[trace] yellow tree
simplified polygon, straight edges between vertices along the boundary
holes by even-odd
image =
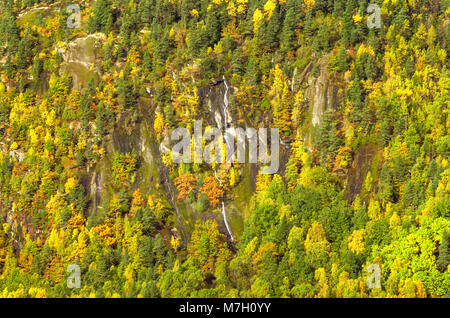
[[[214,177],[209,176],[204,179],[203,185],[200,191],[205,194],[208,198],[211,206],[214,207],[218,205],[220,197],[222,197],[222,196],[224,192]]]
[[[273,119],[275,127],[279,128],[284,134],[290,134],[291,132],[292,119],[291,112],[291,108],[293,100],[293,95],[289,88],[287,83],[287,79],[278,65],[276,65],[274,69],[271,70],[271,74],[273,78],[271,87],[269,91],[268,96],[270,100],[273,112]]]
[[[184,174],[180,174],[174,181],[175,184],[179,193],[177,197],[178,200],[185,200],[194,189],[196,184],[196,180],[194,176],[190,173],[186,173]]]
[[[209,220],[205,222],[197,222],[194,230],[192,233],[191,239],[188,246],[188,253],[194,258],[198,259],[204,272],[213,272],[215,267],[215,262],[220,255],[224,253],[223,241],[224,239],[223,235],[219,232],[217,224],[215,220]]]
[[[145,205],[145,201],[141,193],[139,187],[133,194],[132,199],[130,213],[132,215],[134,215],[134,213]]]

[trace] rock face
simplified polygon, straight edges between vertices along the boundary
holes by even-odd
[[[312,107],[311,120],[312,127],[320,124],[323,113],[329,109],[334,109],[342,102],[342,96],[338,92],[338,87],[335,85],[330,77],[328,66],[329,57],[326,55],[319,60],[317,67],[319,67],[320,72],[318,76],[316,77],[310,72],[307,77],[307,87],[304,96],[310,103],[310,107]]]
[[[345,180],[346,200],[350,202],[353,202],[357,194],[361,193],[362,186],[365,179],[371,168],[371,164],[375,161],[374,160],[378,153],[379,158],[382,154],[382,149],[379,149],[377,145],[372,143],[368,143],[363,146],[356,151],[355,156],[354,163],[347,173],[347,176]],[[378,170],[382,168],[381,164],[378,164]]]
[[[206,119],[211,126],[217,127],[223,131],[224,125],[225,120],[228,126],[232,125],[233,120],[231,112],[229,108],[224,106],[224,96],[227,91],[228,86],[228,96],[232,93],[232,89],[227,83],[225,79],[221,79],[214,84],[210,86],[206,86],[200,89],[198,93],[200,101],[200,105],[204,111],[209,113]]]
[[[343,94],[337,81],[333,79],[328,67],[329,56],[325,55],[315,63],[311,62],[300,74],[297,81],[293,81],[292,86],[301,88],[307,105],[307,109],[305,113],[305,119],[300,128],[300,136],[304,141],[307,148],[311,150],[312,144],[312,139],[314,127],[317,127],[321,122],[324,112],[330,109],[337,109],[342,102],[343,98]]]
[[[9,153],[10,156],[15,157],[20,163],[24,159],[25,155],[22,151],[13,150],[12,149]]]
[[[102,53],[103,42],[107,37],[102,33],[95,33],[75,40],[62,47],[57,47],[58,52],[60,53],[64,61],[64,62],[61,68],[61,72],[67,72],[72,76],[74,88],[79,89],[87,84],[89,77],[96,76],[95,65],[96,61],[101,57]]]
[[[236,200],[226,202],[226,212],[229,224],[229,230],[224,226],[223,213],[201,213],[193,206],[176,200],[176,189],[169,177],[169,171],[163,163],[160,146],[153,129],[154,112],[156,108],[151,97],[141,97],[136,106],[139,116],[137,121],[132,120],[132,112],[124,112],[117,118],[115,126],[105,141],[106,157],[94,166],[87,167],[86,173],[80,180],[84,187],[89,199],[86,217],[92,214],[102,213],[103,203],[111,198],[113,194],[108,186],[114,153],[135,152],[139,161],[135,182],[132,187],[165,199],[176,214],[176,229],[172,230],[172,234],[178,236],[185,246],[197,220],[204,220],[210,218],[216,219],[222,233],[232,233],[238,235],[242,232],[243,224],[243,207],[250,198],[256,176],[256,165],[245,165],[241,170],[242,184],[236,192],[228,194]],[[227,125],[233,125],[237,119],[233,117],[233,112],[225,106],[226,102],[225,93],[229,96],[232,92],[232,88],[227,86],[225,79],[220,79],[214,83],[201,88],[198,93],[201,115],[204,121],[203,130],[208,125],[222,129]],[[75,87],[85,86],[80,72],[95,72],[92,68],[98,56],[93,48],[103,41],[103,34],[98,34],[75,40],[67,45],[66,49],[61,51],[66,69],[73,78]],[[248,187],[246,191],[242,190],[243,186]]]
[[[101,213],[102,205],[105,201],[109,200],[113,194],[107,185],[110,180],[110,173],[112,165],[114,153],[124,153],[133,151],[137,154],[138,164],[135,181],[131,188],[135,189],[140,188],[143,192],[153,194],[158,197],[165,198],[167,202],[176,213],[177,223],[177,229],[171,234],[179,236],[182,242],[186,245],[189,238],[189,233],[186,227],[187,222],[180,211],[180,205],[175,201],[176,196],[175,189],[170,180],[168,170],[163,163],[158,143],[153,130],[153,115],[155,107],[150,100],[142,98],[136,106],[139,113],[139,121],[131,121],[132,112],[123,112],[118,120],[116,125],[110,135],[108,135],[105,146],[107,150],[107,154],[105,158],[97,164],[88,168],[86,176],[81,181],[86,191],[89,195],[88,214]]]

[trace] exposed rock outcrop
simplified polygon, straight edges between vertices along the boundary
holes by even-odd
[[[309,73],[306,79],[307,87],[305,91],[304,96],[309,102],[311,109],[311,122],[312,126],[320,124],[323,113],[329,109],[334,109],[342,102],[342,95],[338,94],[339,90],[338,86],[333,81],[330,76],[329,67],[328,69],[329,56],[325,54],[317,63],[316,67],[319,67],[319,74],[316,78],[312,72]]]
[[[74,88],[79,89],[86,86],[88,81],[91,76],[97,76],[97,73],[95,69],[95,64],[98,59],[101,58],[103,50],[103,43],[106,37],[103,33],[95,33],[77,39],[61,47],[57,45],[57,49],[64,61],[60,71],[67,72],[72,76]]]

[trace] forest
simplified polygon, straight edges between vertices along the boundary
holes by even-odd
[[[239,298],[450,298],[450,58],[450,0],[180,0],[0,0],[0,298]],[[279,128],[279,169],[273,174],[263,173],[262,163],[173,162],[171,150],[163,149],[164,142],[176,128],[193,129],[195,120],[202,120],[204,130],[218,126]],[[380,25],[371,25],[376,14]]]

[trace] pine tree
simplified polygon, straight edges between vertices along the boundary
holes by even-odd
[[[304,31],[305,35],[307,36],[308,40],[313,38],[314,34],[313,19],[313,15],[312,10],[309,10],[306,14],[305,18]]]
[[[3,31],[3,35],[6,39],[8,46],[8,52],[11,52],[11,54],[15,54],[20,40],[20,31],[11,7],[8,6],[5,10],[5,16],[2,20]]]
[[[279,45],[278,40],[278,34],[280,26],[280,19],[279,8],[278,3],[276,7],[274,10],[266,27],[265,26],[265,31],[263,35],[262,44],[266,50],[270,51],[275,50],[278,46]]]
[[[299,175],[298,170],[298,168],[296,164],[294,156],[291,156],[286,166],[286,168],[285,177],[288,182],[288,187],[291,192],[297,185]]]
[[[321,154],[321,163],[324,164],[333,162],[339,148],[342,144],[342,140],[337,131],[336,124],[333,119],[332,112],[331,110],[328,110],[323,113],[322,120],[318,128],[317,135],[314,136],[313,140],[316,147],[320,150]]]
[[[418,200],[417,195],[414,188],[415,188],[413,184],[412,184],[410,180],[409,179],[406,183],[404,190],[404,192],[402,198],[403,206],[406,207],[412,207],[416,206],[417,200]]]
[[[381,170],[380,177],[380,189],[379,191],[380,197],[384,205],[389,202],[392,202],[393,196],[393,188],[392,175],[389,167],[387,163],[384,163]]]
[[[104,282],[107,281],[109,268],[108,264],[107,259],[104,252],[102,251],[101,251],[96,260],[97,268],[95,278],[95,284],[97,287],[97,289],[102,289],[99,287],[103,286]]]
[[[28,39],[29,29],[27,29],[26,33],[22,39],[20,41],[18,46],[17,57],[17,65],[19,69],[25,69],[28,65],[30,58],[31,60],[31,55],[32,51],[31,50],[32,46],[32,42]]]
[[[297,30],[297,25],[298,21],[296,9],[296,0],[288,0],[286,4],[286,15],[283,24],[281,35],[280,37],[281,41],[281,45],[282,49],[286,52],[295,50],[297,46],[297,40],[295,32],[296,28]]]
[[[102,101],[101,101],[98,106],[95,123],[96,133],[101,137],[102,137],[108,134],[108,126],[113,122],[114,118],[114,117],[113,113],[111,109],[107,109]]]
[[[93,100],[92,99],[95,93],[95,82],[94,78],[91,78],[88,83],[88,87],[87,88],[84,92],[82,96],[80,101],[81,115],[82,122],[84,127],[86,127],[93,118],[94,114],[91,108],[91,105]]]
[[[258,60],[255,58],[257,57],[251,57],[247,66],[245,77],[248,83],[249,84],[254,86],[258,83],[260,75],[260,74],[258,66]]]
[[[41,72],[42,74],[43,68],[43,64],[44,64],[42,60],[40,60],[38,55],[36,55],[33,60],[33,64],[31,73],[33,80],[34,85],[36,86],[38,84],[40,77]]]
[[[330,45],[329,41],[330,31],[326,25],[321,25],[319,28],[317,39],[316,39],[318,43],[319,49],[320,50],[329,51],[330,49]]]
[[[354,122],[359,122],[362,120],[363,102],[363,91],[361,86],[360,79],[356,73],[350,87],[348,89],[347,93],[348,99],[353,108],[353,109],[350,115],[350,119]]]
[[[232,69],[233,73],[239,75],[243,75],[244,73],[245,56],[243,51],[241,47],[239,47],[233,52],[232,59]]]
[[[209,11],[206,17],[205,30],[205,32],[208,38],[208,46],[212,47],[219,41],[221,33],[221,25],[217,15],[218,15],[216,11],[212,10],[210,11]]]
[[[173,43],[169,36],[169,32],[167,30],[163,30],[165,31],[158,32],[156,36],[155,47],[153,54],[153,69],[156,69],[163,66],[169,54],[172,47]]]
[[[343,46],[339,51],[336,62],[337,70],[340,72],[345,72],[348,68],[347,53],[345,48]]]
[[[135,91],[134,86],[130,79],[129,75],[131,70],[131,66],[132,65],[128,64],[125,68],[124,74],[122,78],[118,81],[118,97],[121,104],[124,109],[129,109],[134,107],[136,102],[137,102],[137,95]]]
[[[4,64],[4,68],[6,72],[8,78],[13,78],[15,69],[14,70],[14,65],[11,56],[8,51],[6,60]]]
[[[351,11],[350,13],[347,9],[344,13],[343,20],[343,25],[341,35],[341,40],[344,46],[347,47],[351,44],[351,34],[354,27],[353,25]]]
[[[343,14],[343,5],[341,1],[333,1],[333,17],[336,18],[341,18]]]
[[[90,32],[102,32],[108,34],[110,30],[113,19],[111,5],[108,0],[96,0],[92,6],[93,17],[91,16],[88,23]]]
[[[188,25],[189,20],[191,19],[191,14],[189,13],[193,10],[197,10],[197,12],[201,11],[200,5],[199,1],[193,0],[182,0],[181,3],[181,15],[182,21],[186,24],[184,25]]]
[[[153,246],[152,239],[149,237],[144,237],[139,243],[139,247],[138,252],[140,263],[147,268],[152,265],[153,265],[154,258],[153,253]]]
[[[441,243],[439,247],[439,254],[438,259],[436,263],[437,267],[441,272],[445,272],[447,268],[450,264],[449,249],[449,237],[447,231],[444,231],[443,236],[442,234],[442,239]]]
[[[156,5],[154,0],[143,0],[139,2],[138,6],[139,18],[142,23],[149,25],[153,22],[154,14],[154,9]]]
[[[366,65],[365,70],[365,74],[368,80],[369,79],[376,79],[378,75],[378,70],[375,59],[373,56],[369,55],[367,55],[367,57],[365,65]]]
[[[195,28],[191,29],[190,33],[189,48],[190,51],[193,56],[198,56],[200,53],[201,49],[202,49],[208,44],[209,36],[206,31],[206,29],[205,25],[203,21],[201,21],[198,26],[198,28]]]

